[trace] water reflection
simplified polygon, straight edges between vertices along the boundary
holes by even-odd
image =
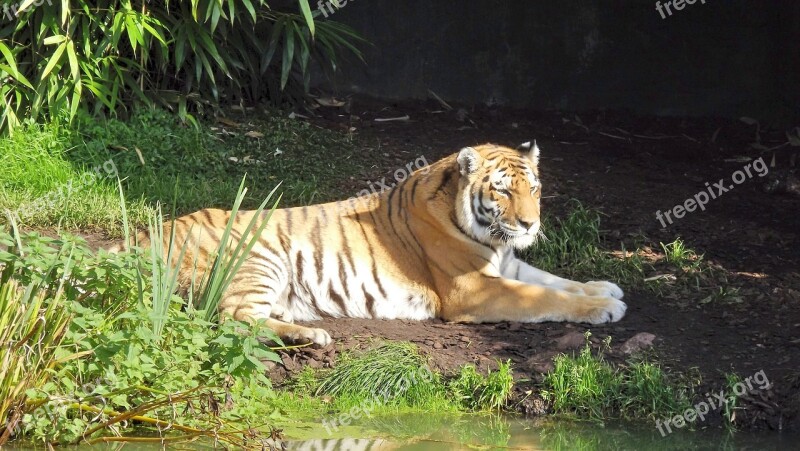
[[[305,451],[372,450],[434,450],[488,449],[537,450],[579,450],[583,451],[606,450],[706,450],[710,449],[729,450],[782,450],[796,449],[798,436],[787,436],[774,433],[766,434],[731,434],[724,431],[680,431],[663,438],[655,428],[648,428],[644,425],[633,426],[620,424],[608,425],[551,420],[535,421],[519,417],[466,415],[458,416],[445,416],[432,413],[369,418],[358,423],[367,435],[373,434],[381,438],[366,439],[340,438],[321,439],[289,442],[288,449]]]

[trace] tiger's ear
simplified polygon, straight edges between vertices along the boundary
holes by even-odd
[[[523,143],[517,147],[517,150],[524,154],[528,158],[533,162],[534,166],[538,166],[539,160],[540,151],[535,140]]]
[[[481,158],[480,154],[473,147],[464,147],[459,153],[457,159],[460,169],[460,173],[463,175],[469,175],[475,173],[480,166]]]

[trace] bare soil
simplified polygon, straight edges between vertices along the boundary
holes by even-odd
[[[381,339],[413,341],[430,357],[433,366],[446,372],[471,361],[486,369],[499,359],[511,359],[519,382],[513,407],[528,414],[545,414],[548,407],[526,391],[552,367],[552,355],[581,347],[583,331],[590,330],[596,348],[609,335],[613,345],[606,358],[622,364],[629,355],[622,351],[625,342],[641,332],[656,335],[652,348],[644,351],[657,357],[670,371],[683,377],[703,376],[697,394],[726,389],[724,373],[734,372],[744,378],[763,370],[773,387],[742,396],[736,424],[743,429],[800,430],[800,215],[800,199],[787,194],[768,194],[763,190],[767,180],[789,169],[789,146],[767,152],[752,148],[756,128],[730,119],[641,117],[628,112],[599,111],[577,115],[558,112],[534,112],[495,108],[446,108],[434,101],[401,104],[353,97],[344,108],[318,108],[314,124],[356,135],[365,146],[363,178],[346,181],[342,187],[343,197],[350,197],[385,176],[392,181],[393,172],[423,155],[429,163],[469,145],[491,142],[512,146],[535,138],[542,149],[543,209],[557,215],[568,212],[568,200],[574,198],[603,214],[601,228],[609,249],[633,248],[643,243],[659,253],[659,242],[669,243],[679,236],[723,274],[718,286],[666,290],[664,296],[627,287],[625,300],[630,308],[622,322],[601,326],[562,323],[469,325],[429,322],[328,319],[312,324],[327,329],[335,340],[335,349],[284,355],[290,370],[306,364],[330,366],[339,350],[367,347]],[[670,209],[724,177],[728,186],[733,173],[760,155],[769,163],[775,153],[775,165],[766,178],[755,176],[708,203],[704,211],[695,211],[663,227],[654,214]],[[759,139],[766,148],[786,142],[782,131],[763,128]],[[721,300],[707,298],[721,287],[739,290]],[[376,122],[375,118],[393,118],[408,115],[409,121]],[[275,368],[274,377],[285,377],[287,368]]]

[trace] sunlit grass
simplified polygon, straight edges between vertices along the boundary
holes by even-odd
[[[611,418],[634,419],[656,419],[682,412],[689,407],[690,387],[681,387],[667,375],[657,363],[645,360],[634,360],[624,365],[616,367],[607,362],[601,353],[593,354],[587,339],[587,345],[576,355],[561,354],[554,359],[554,369],[544,377],[542,392],[543,396],[552,403],[552,408],[555,413],[572,415],[581,418],[604,421]]]
[[[572,210],[564,217],[544,217],[542,229],[546,237],[524,252],[521,257],[540,269],[574,280],[609,280],[629,286],[644,286],[645,271],[648,264],[638,251],[630,252],[621,251],[622,257],[615,256],[603,247],[600,230],[600,217],[597,212],[586,208],[576,201],[572,205]]]

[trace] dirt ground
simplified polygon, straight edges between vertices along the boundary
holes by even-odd
[[[597,347],[606,336],[612,337],[612,349],[607,355],[608,360],[624,362],[626,341],[639,334],[633,342],[655,338],[650,352],[668,368],[689,375],[702,375],[703,382],[697,389],[699,394],[726,389],[724,373],[733,371],[744,378],[763,370],[773,387],[741,397],[737,423],[743,429],[800,430],[800,227],[800,198],[787,194],[768,194],[763,190],[768,179],[785,172],[789,165],[790,146],[767,152],[753,147],[757,128],[739,121],[720,119],[642,117],[628,112],[599,111],[577,115],[557,112],[531,112],[489,107],[448,110],[437,102],[395,103],[355,98],[342,108],[320,108],[314,124],[353,133],[370,146],[362,180],[352,180],[342,187],[347,198],[376,181],[422,156],[430,163],[465,146],[491,142],[512,146],[535,138],[542,150],[543,210],[559,215],[568,211],[567,201],[573,197],[603,214],[601,230],[610,248],[619,249],[622,242],[630,250],[643,241],[659,250],[658,242],[671,242],[678,236],[725,274],[729,296],[720,301],[707,299],[719,286],[684,289],[660,297],[646,291],[626,290],[627,314],[621,322],[603,326],[555,323],[472,325],[426,322],[329,319],[313,324],[328,330],[336,342],[336,350],[312,351],[283,356],[290,371],[304,364],[330,365],[337,350],[368,346],[379,339],[411,340],[432,358],[432,365],[445,372],[469,361],[490,368],[496,359],[512,359],[519,380],[514,407],[526,413],[540,414],[547,410],[535,397],[525,396],[531,384],[552,366],[552,355],[582,346],[582,333],[590,329]],[[655,216],[657,210],[667,211],[723,177],[729,185],[733,173],[760,155],[769,163],[775,153],[775,166],[764,179],[755,175],[707,204],[705,211],[692,212],[664,228]],[[763,126],[758,137],[763,147],[773,147],[787,141],[782,130],[769,131]],[[379,122],[375,118],[395,118],[408,115],[410,120]]]

